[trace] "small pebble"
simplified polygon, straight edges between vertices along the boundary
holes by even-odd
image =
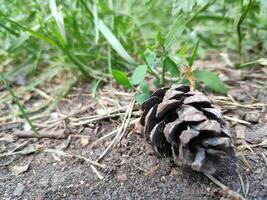
[[[160,181],[164,183],[166,182],[166,177],[165,176],[161,176]]]
[[[249,112],[245,114],[244,119],[246,121],[253,123],[257,123],[259,119],[260,115],[259,113],[255,112]]]
[[[128,179],[126,174],[122,174],[117,176],[117,180],[123,182],[127,180]]]

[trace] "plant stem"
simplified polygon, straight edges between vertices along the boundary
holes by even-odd
[[[190,85],[190,90],[193,91],[194,91],[195,87],[195,78],[193,74],[193,71],[192,66],[188,66],[190,67],[187,67],[186,75],[187,75]]]
[[[239,62],[242,63],[242,39],[241,26],[243,22],[247,16],[252,6],[255,1],[256,0],[250,0],[248,4],[247,4],[240,17],[238,22],[237,27],[238,43],[238,50],[239,58]]]
[[[188,19],[185,24],[186,24],[190,22],[196,17],[203,11],[204,11],[209,7],[216,2],[216,0],[212,0],[208,2],[205,4],[205,5],[195,12],[195,14],[188,18]]]
[[[156,78],[158,82],[160,82],[160,78],[157,74],[147,62],[145,58],[144,60],[146,65],[147,65],[148,69],[149,72]]]
[[[10,94],[17,105],[18,106],[20,111],[21,111],[22,115],[28,123],[29,124],[31,128],[35,135],[39,136],[39,134],[35,126],[32,122],[27,113],[23,105],[20,103],[18,98],[13,91],[4,77],[1,74],[1,77],[0,77]]]
[[[161,85],[164,86],[165,84],[165,79],[166,67],[164,63],[164,61],[166,58],[166,50],[164,45],[162,45],[163,55],[161,58],[161,63],[163,64],[162,71],[162,76]]]
[[[255,64],[259,63],[259,60],[254,60],[256,61],[252,61],[245,63],[241,64],[238,68],[244,68],[249,66]]]

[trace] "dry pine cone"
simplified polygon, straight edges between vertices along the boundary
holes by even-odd
[[[212,104],[210,100],[202,93],[198,91],[190,92],[190,87],[182,85],[176,86],[161,88],[155,91],[146,102],[143,103],[141,108],[143,112],[140,121],[141,125],[144,126],[144,133],[145,137],[153,146],[156,152],[160,155],[170,156],[172,155],[175,161],[181,162],[185,165],[190,166],[193,170],[211,174],[215,172],[221,157],[227,155],[232,151],[231,136],[229,130],[227,129],[220,109]]]

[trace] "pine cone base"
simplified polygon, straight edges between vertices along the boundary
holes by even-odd
[[[190,87],[183,85],[173,85],[175,86],[161,88],[155,91],[146,102],[142,104],[141,108],[143,112],[140,121],[141,124],[144,128],[144,135],[147,141],[152,144],[156,153],[162,156],[173,156],[174,160],[185,165],[190,166],[193,170],[211,174],[215,172],[221,157],[229,155],[232,151],[231,135],[223,119],[222,111],[216,106],[202,93],[198,91],[190,92]]]

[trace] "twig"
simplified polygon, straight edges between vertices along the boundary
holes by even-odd
[[[79,110],[76,112],[71,113],[67,115],[61,114],[58,115],[62,117],[60,118],[44,122],[44,124],[53,124],[60,121],[70,118],[70,117],[86,111],[87,109],[92,107],[94,104],[95,103],[92,103],[87,106],[81,109],[77,109]]]
[[[34,137],[40,138],[44,138],[59,139],[63,139],[67,137],[67,134],[65,134],[65,130],[64,129],[58,130],[54,130],[44,129],[40,131],[39,130],[39,135],[35,135],[32,130],[26,131],[18,131],[14,132],[14,136],[21,138],[36,138]]]
[[[116,136],[113,140],[103,152],[100,156],[99,155],[98,161],[100,160],[107,154],[111,147],[116,145],[121,139],[124,135],[126,131],[126,127],[127,128],[131,117],[134,104],[135,100],[135,98],[133,98],[133,99],[127,111],[126,111],[124,119],[122,124]]]
[[[263,153],[261,153],[261,157],[262,156],[265,163],[267,169],[267,159],[265,154]]]
[[[106,165],[99,163],[95,161],[89,159],[85,157],[78,155],[76,155],[68,153],[54,149],[46,148],[42,149],[43,152],[52,153],[62,156],[67,157],[74,157],[85,161],[91,164],[92,165],[94,165],[104,169],[105,167],[106,169]]]
[[[119,127],[118,129],[116,129],[105,135],[97,140],[90,145],[93,146],[97,143],[112,135],[119,131]]]
[[[215,184],[219,187],[223,189],[225,191],[226,191],[229,196],[230,197],[237,200],[244,200],[244,198],[238,193],[230,189],[225,185],[211,175],[210,174],[202,173],[208,178]]]
[[[96,166],[90,165],[91,169],[93,170],[100,180],[103,180],[104,178],[98,171],[95,167]]]
[[[128,107],[123,107],[121,108],[112,110],[104,114],[93,115],[81,117],[76,119],[72,119],[72,121],[76,121],[85,120],[98,118],[103,117],[105,116],[119,113],[120,114],[125,113],[125,110],[126,112]]]
[[[238,177],[239,177],[241,183],[242,189],[245,199],[246,199],[249,191],[249,181],[247,175],[246,178],[246,183],[247,183],[245,188],[245,185],[244,181],[241,175],[237,172],[238,173]]]
[[[236,118],[224,115],[224,118],[228,120],[233,121],[238,123],[250,125],[251,123],[244,120],[243,120]]]
[[[95,167],[96,166],[97,166],[103,169],[106,168],[106,165],[99,163],[95,161],[89,159],[85,157],[78,155],[76,155],[72,154],[57,150],[53,149],[46,148],[42,150],[44,151],[43,152],[51,153],[56,154],[61,156],[70,157],[74,157],[85,161],[89,163],[91,165],[89,165],[90,167],[95,173],[100,180],[102,180],[104,177],[99,173]]]
[[[254,109],[258,107],[263,107],[267,106],[267,104],[261,103],[257,103],[244,105],[237,102],[233,99],[233,96],[232,98],[228,97],[220,96],[215,96],[214,98],[214,102],[216,103],[220,103],[224,105],[224,106],[231,105],[237,107],[247,108],[250,109]]]
[[[12,150],[10,151],[13,152],[14,152],[26,146],[27,144],[28,146],[29,141],[28,140],[26,141],[21,144],[17,146]]]
[[[116,113],[114,114],[108,114],[102,115],[98,117],[93,118],[88,120],[82,121],[75,123],[76,122],[71,122],[71,125],[76,126],[84,125],[87,124],[95,122],[101,120],[105,119],[110,118],[118,117],[122,115],[122,113]],[[139,111],[131,113],[134,115],[138,115],[139,113]],[[79,118],[78,120],[80,120]]]
[[[36,93],[37,93],[41,96],[47,99],[48,100],[53,101],[54,99],[54,98],[50,96],[40,89],[39,88],[35,88]]]
[[[14,155],[19,155],[19,154],[23,155],[33,153],[39,151],[39,149],[33,149],[29,150],[23,150],[14,152],[12,151],[8,152],[4,154],[0,154],[0,158],[6,157]]]

